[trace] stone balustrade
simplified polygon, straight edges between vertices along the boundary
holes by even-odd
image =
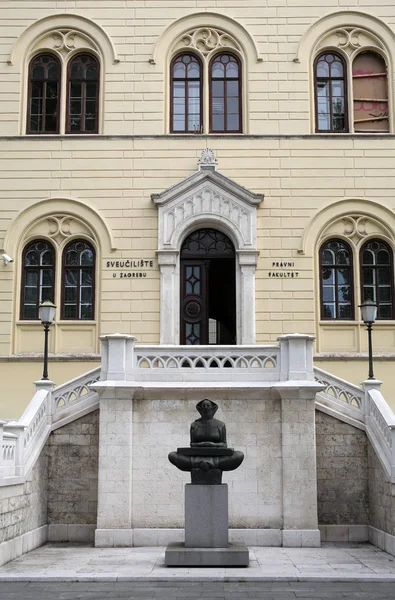
[[[280,337],[278,345],[208,346],[136,345],[134,336],[115,334],[102,337],[102,366],[55,388],[52,382],[36,381],[36,392],[26,410],[18,421],[0,421],[0,485],[20,483],[34,464],[51,431],[86,414],[99,406],[98,386],[104,381],[119,385],[162,387],[170,386],[217,387],[272,387],[285,382],[289,385],[306,382],[316,383],[325,387],[316,395],[316,404],[323,410],[367,431],[384,468],[391,477],[391,481],[395,481],[395,416],[380,392],[380,381],[365,382],[361,388],[313,366],[312,356],[313,337],[305,335],[293,334]]]

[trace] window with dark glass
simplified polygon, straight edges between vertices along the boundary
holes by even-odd
[[[79,54],[70,61],[68,69],[67,121],[66,133],[98,133],[99,84],[99,65],[97,59],[91,55],[87,54]]]
[[[341,240],[330,240],[321,247],[320,256],[320,265],[321,275],[320,279],[321,287],[321,319],[343,319],[348,320],[354,318],[353,293],[352,253],[350,248],[346,243]]]
[[[22,285],[21,308],[21,319],[31,320],[35,320],[39,318],[39,305],[46,300],[54,301],[55,252],[51,244],[43,240],[36,240],[31,242],[25,247],[22,258],[23,262]]]
[[[60,87],[60,64],[57,58],[49,54],[40,54],[32,59],[29,66],[28,116],[27,119],[27,132],[40,134],[45,133],[58,133],[59,129],[59,109]]]
[[[361,273],[361,294],[362,302],[369,299],[374,301],[378,306],[377,319],[394,319],[393,294],[394,283],[393,268],[393,254],[391,249],[386,243],[380,240],[371,240],[362,247],[360,255]]]
[[[221,133],[236,133],[242,131],[241,110],[241,66],[239,60],[231,54],[219,54],[214,57],[210,64],[210,131]]]
[[[316,132],[348,132],[347,107],[346,76],[346,67],[342,58],[335,53],[329,52],[325,52],[317,57],[315,64],[315,93],[316,115]]]
[[[369,51],[359,53],[355,58],[352,65],[353,79],[354,132],[389,132],[389,107],[387,73],[387,67],[384,58],[374,52]]]
[[[183,54],[174,58],[171,65],[171,131],[174,133],[200,133],[202,125],[202,68],[199,59],[192,54]]]
[[[65,249],[63,255],[62,290],[62,319],[84,320],[94,319],[94,284],[95,262],[95,252],[92,246],[84,240],[77,240],[70,243]]]

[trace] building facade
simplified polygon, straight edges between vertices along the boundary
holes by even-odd
[[[336,6],[329,0],[318,6],[282,0],[135,2],[41,1],[30,7],[21,2],[1,2],[0,179],[0,248],[5,257],[0,262],[0,357],[5,392],[1,404],[1,417],[19,417],[32,395],[32,382],[41,377],[43,331],[37,315],[40,302],[49,298],[58,308],[50,333],[50,377],[59,384],[100,364],[100,335],[116,333],[136,335],[138,343],[251,345],[275,342],[280,335],[296,332],[315,336],[315,364],[357,384],[367,377],[367,334],[357,305],[369,297],[378,303],[378,319],[374,327],[375,374],[384,381],[384,395],[392,405],[395,328],[394,267],[395,230],[393,161],[395,152],[393,91],[395,48],[395,14],[391,6],[357,2]]]

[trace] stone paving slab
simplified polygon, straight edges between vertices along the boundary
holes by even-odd
[[[42,583],[59,582],[132,582],[136,584],[141,580],[146,586],[148,582],[169,582],[176,581],[178,586],[184,582],[256,582],[319,581],[338,582],[392,582],[395,589],[395,558],[370,544],[346,543],[342,544],[324,543],[321,548],[274,548],[250,547],[250,566],[246,568],[167,568],[164,564],[165,547],[139,548],[94,548],[88,545],[49,543],[7,564],[0,568],[0,584],[8,582],[38,582]]]
[[[126,583],[114,582],[67,583],[63,582],[51,583],[45,582],[25,583],[0,582],[0,600],[109,600],[214,600],[346,600],[393,600],[395,596],[395,583],[333,582],[329,583],[321,582],[183,582],[154,582],[147,581]]]

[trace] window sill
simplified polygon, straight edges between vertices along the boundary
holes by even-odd
[[[361,320],[343,320],[330,319],[326,320],[320,320],[318,325],[342,325],[346,326],[355,325],[365,326],[365,323]],[[385,320],[381,319],[374,322],[373,327],[380,326],[384,326],[388,325],[395,326],[395,320],[391,319]]]

